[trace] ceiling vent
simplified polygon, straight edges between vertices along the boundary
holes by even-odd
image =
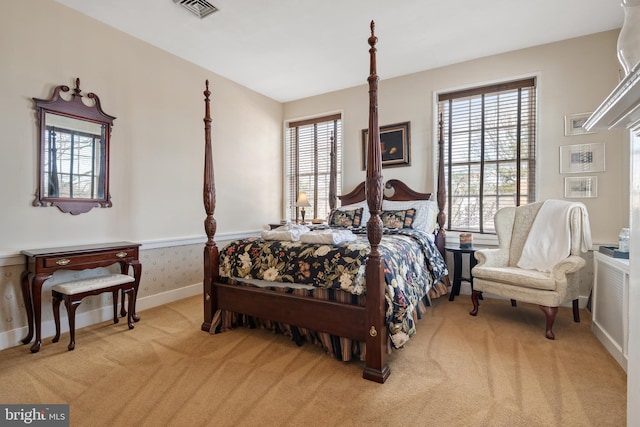
[[[196,15],[201,18],[202,18],[219,10],[206,0],[172,0],[177,4],[188,10]]]

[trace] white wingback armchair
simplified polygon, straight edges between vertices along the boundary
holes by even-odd
[[[469,313],[475,317],[478,312],[478,298],[485,292],[510,299],[513,306],[517,305],[516,300],[539,305],[546,316],[546,338],[555,339],[552,329],[559,306],[569,301],[573,301],[573,316],[575,322],[580,322],[578,305],[579,283],[578,271],[585,266],[586,262],[579,254],[581,250],[591,246],[590,230],[586,210],[582,204],[563,201],[553,201],[564,209],[564,218],[560,216],[551,217],[547,207],[534,228],[538,245],[527,243],[526,251],[528,255],[537,248],[552,254],[558,245],[564,244],[567,251],[565,256],[547,269],[526,269],[519,266],[531,230],[544,202],[540,202],[516,207],[501,208],[495,215],[494,221],[499,242],[499,248],[478,250],[474,254],[479,263],[472,269],[473,282],[472,302],[473,310]],[[545,254],[539,254],[543,259]]]

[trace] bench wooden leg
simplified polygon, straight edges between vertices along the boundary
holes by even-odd
[[[76,308],[80,305],[81,301],[73,301],[68,298],[65,298],[65,303],[67,310],[68,314],[69,326],[70,338],[70,342],[68,346],[68,350],[70,351],[74,350],[75,346],[75,316]]]
[[[125,300],[124,296],[127,291],[126,287],[121,289],[122,294],[122,298],[120,306],[121,306],[120,313],[120,317],[124,317],[127,316],[127,309],[130,313],[131,312],[130,308],[126,309],[125,306]],[[133,293],[134,302],[133,306],[133,310],[132,314],[134,322],[139,322],[140,318],[136,313],[136,303],[137,293],[134,284]],[[128,304],[127,302],[127,306],[128,308]]]
[[[123,304],[126,295],[128,302],[128,311],[127,316],[128,326],[129,330],[134,328],[134,314],[135,294],[135,290],[133,287],[128,289],[123,289]]]
[[[119,323],[118,312],[117,314],[118,296],[118,291],[117,289],[113,291],[112,290],[113,306],[113,316],[114,324],[115,324]]]
[[[60,337],[60,308],[61,298],[54,294],[52,299],[53,305],[53,310],[55,326],[56,333],[52,341],[54,343],[58,342]]]
[[[128,306],[127,321],[129,329],[133,329],[136,319],[135,312],[136,294],[135,283],[130,281],[103,287],[95,287],[82,292],[74,292],[73,288],[69,289],[68,286],[57,285],[60,289],[52,288],[54,318],[56,325],[56,335],[52,342],[58,342],[60,335],[59,304],[64,301],[67,311],[69,324],[70,342],[68,346],[69,352],[75,348],[75,315],[77,307],[85,297],[108,292],[112,293],[113,301],[113,319],[114,323],[119,323],[118,306],[119,292],[122,292],[122,308],[124,309],[125,298],[128,298]]]
[[[122,294],[121,306],[120,315],[121,317],[125,317],[127,315],[127,311],[125,307],[125,289],[123,289],[121,290]]]

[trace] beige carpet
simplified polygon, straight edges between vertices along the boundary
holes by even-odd
[[[626,417],[626,374],[590,332],[589,312],[582,310],[582,323],[573,323],[570,309],[561,309],[555,324],[556,341],[544,339],[544,315],[537,307],[525,304],[513,309],[507,301],[485,300],[476,319],[468,315],[471,305],[467,295],[450,302],[445,298],[437,299],[418,325],[418,334],[401,350],[394,351],[390,358],[391,375],[384,385],[363,380],[361,362],[345,363],[329,357],[320,348],[306,343],[301,349],[285,337],[261,330],[240,329],[213,336],[199,330],[202,304],[198,296],[139,313],[143,319],[130,332],[123,321],[118,326],[107,322],[77,331],[75,351],[67,352],[68,334],[63,334],[59,343],[53,345],[47,338],[39,354],[30,354],[28,345],[0,351],[0,403],[70,403],[71,426],[269,426],[273,425],[314,426],[624,426]]]

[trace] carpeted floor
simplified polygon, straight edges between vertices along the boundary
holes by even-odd
[[[582,323],[574,324],[570,309],[560,308],[555,327],[556,341],[544,338],[544,314],[535,306],[521,303],[513,309],[508,301],[484,300],[477,318],[468,315],[471,305],[467,295],[450,302],[445,298],[436,299],[418,326],[418,333],[406,346],[390,355],[391,377],[382,385],[363,380],[361,362],[344,363],[326,355],[321,348],[308,344],[300,348],[285,337],[261,330],[239,329],[214,336],[201,331],[202,307],[201,297],[193,297],[139,313],[142,319],[131,332],[122,321],[117,325],[106,322],[77,331],[75,351],[67,352],[68,334],[64,334],[56,345],[46,339],[40,353],[30,354],[28,345],[0,351],[0,404],[70,403],[71,426],[372,426],[624,426],[626,418],[626,374],[590,331],[590,312],[581,310]]]

